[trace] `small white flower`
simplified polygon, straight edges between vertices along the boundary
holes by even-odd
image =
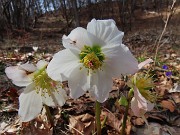
[[[32,47],[35,52],[37,52],[38,48],[37,46],[34,46]]]
[[[28,63],[17,66],[8,67],[4,70],[9,79],[10,78],[15,85],[20,86],[24,86],[26,87],[19,97],[20,106],[19,108],[19,112],[18,112],[20,116],[22,121],[25,122],[29,121],[33,119],[41,112],[44,103],[48,106],[54,107],[58,105],[61,106],[65,103],[66,97],[66,92],[61,88],[60,83],[54,81],[48,77],[46,71],[46,67],[48,63],[45,61],[41,60],[35,66],[32,64],[28,64]]]
[[[81,27],[75,29],[67,36],[63,35],[63,44],[66,49],[59,52],[55,54],[53,58],[49,64],[47,68],[47,72],[49,76],[53,79],[57,81],[63,81],[67,79],[70,90],[70,96],[73,98],[77,98],[81,96],[88,90],[94,98],[100,102],[104,102],[108,97],[111,90],[113,84],[112,77],[121,75],[122,74],[132,74],[138,71],[138,63],[127,47],[122,43],[122,39],[124,34],[123,32],[119,31],[113,20],[97,20],[93,19],[87,26],[87,30]]]
[[[14,52],[18,53],[19,51],[19,49],[14,49]]]

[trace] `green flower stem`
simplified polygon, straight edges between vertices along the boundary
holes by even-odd
[[[125,135],[126,134],[125,130],[126,128],[126,124],[128,113],[130,102],[132,98],[133,94],[133,89],[131,89],[128,94],[127,101],[128,103],[125,110],[125,114],[124,114],[122,126],[121,135]]]
[[[128,114],[129,106],[129,102],[128,100],[128,105],[126,107],[125,114],[124,114],[122,126],[121,135],[125,135],[126,123]]]
[[[101,127],[100,114],[101,114],[100,103],[97,101],[96,100],[95,107],[95,111],[96,121],[97,135],[101,135]]]
[[[105,117],[101,124],[101,129],[104,128],[107,120],[107,116],[105,116]]]
[[[54,126],[53,118],[50,112],[49,106],[45,105],[44,105],[46,110],[46,114],[49,121],[51,125],[51,127],[55,127]]]

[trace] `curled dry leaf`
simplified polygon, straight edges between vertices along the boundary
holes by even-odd
[[[111,112],[104,109],[103,109],[101,113],[103,117],[104,115],[104,118],[107,117],[106,124],[110,126],[116,130],[118,132],[120,132],[121,122],[122,124],[122,119],[119,119],[112,113]]]
[[[171,93],[171,96],[174,101],[176,104],[180,103],[180,93],[178,92],[179,93],[175,92],[177,93]]]
[[[70,116],[69,121],[69,127],[71,132],[75,135],[83,135],[84,133],[83,132],[84,127],[85,129],[85,124],[84,126],[83,122],[81,122],[78,118],[77,120],[74,116]]]
[[[0,135],[3,134],[1,135],[6,135],[13,134],[13,135],[17,133],[20,129],[20,123],[19,119],[17,119],[15,118],[14,122],[13,122],[10,124],[5,123],[1,123],[0,128]]]
[[[132,121],[134,124],[135,125],[139,125],[137,126],[144,125],[144,120],[141,118],[137,118]]]
[[[18,101],[18,98],[19,96],[17,91],[18,90],[12,87],[8,89],[10,90],[7,92],[7,96],[11,98],[11,100],[16,101]]]
[[[39,120],[37,117],[36,119],[30,122],[23,122],[22,125],[21,130],[21,134],[26,135],[30,135],[34,134],[41,135],[52,135],[53,133],[53,128],[49,128],[51,127],[47,126],[47,123],[44,123],[46,122]]]
[[[1,122],[0,125],[0,133],[1,135],[3,130],[8,124],[6,122]]]
[[[173,89],[172,87],[169,91],[169,93],[177,92],[178,94],[180,91],[180,85],[178,83],[174,83]]]
[[[160,102],[162,103],[160,103],[162,107],[168,109],[172,112],[174,112],[175,108],[174,104],[170,101],[164,100],[162,101]]]
[[[82,115],[76,116],[70,116],[69,121],[69,127],[71,132],[75,135],[83,135],[81,134],[85,135],[83,134],[87,135],[91,135],[94,127],[94,120],[93,116],[87,113]]]

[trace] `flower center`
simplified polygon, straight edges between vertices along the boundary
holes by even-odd
[[[145,78],[138,78],[136,81],[136,87],[137,85],[138,89],[143,90],[147,90],[152,88],[153,86],[153,80],[152,82],[151,78],[143,77]]]
[[[150,101],[153,102],[156,100],[155,94],[150,91],[149,91],[152,87],[153,89],[154,84],[151,77],[148,77],[147,76],[143,77],[137,78],[136,82],[136,86],[139,90],[141,94],[145,99]]]
[[[86,44],[79,55],[80,57],[80,62],[84,64],[82,65],[86,68],[94,70],[99,69],[102,65],[105,58],[105,56],[102,52],[100,46],[96,45],[92,47],[86,46]]]
[[[43,68],[35,72],[34,75],[33,81],[35,85],[35,89],[37,93],[41,92],[41,95],[44,96],[46,92],[47,93],[49,94],[47,95],[52,95],[50,94],[58,89],[56,89],[58,85],[58,83],[57,82],[53,80],[47,75],[46,70],[46,66],[43,67]]]

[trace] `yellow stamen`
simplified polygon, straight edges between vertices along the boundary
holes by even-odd
[[[102,66],[102,63],[99,59],[95,54],[94,52],[87,54],[82,61],[83,64],[86,68],[94,70],[97,69]]]
[[[46,92],[49,96],[50,96],[53,91],[54,93],[57,89],[57,87],[61,86],[59,83],[53,80],[47,75],[46,70],[46,66],[41,69],[35,72],[34,75],[33,81],[35,85],[35,89],[37,93],[41,92],[41,95],[44,96]]]
[[[142,96],[146,99],[152,102],[156,101],[155,100],[155,96],[154,93],[153,93],[150,91],[148,91],[154,87],[154,84],[151,77],[147,76],[140,75],[138,76],[137,76],[135,84],[136,86],[139,90]]]
[[[86,68],[93,70],[100,69],[102,65],[105,58],[105,57],[101,50],[100,46],[96,45],[92,47],[88,46],[85,45],[81,52],[79,56],[80,56],[80,63],[83,63],[83,66]]]

